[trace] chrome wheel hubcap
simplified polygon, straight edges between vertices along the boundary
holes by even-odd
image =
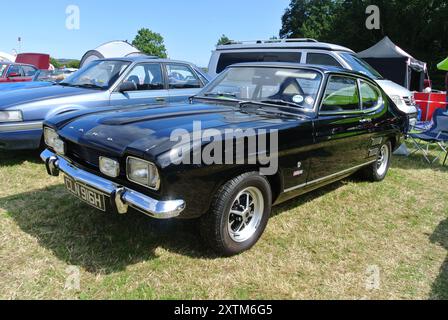
[[[257,187],[249,187],[240,192],[234,200],[231,207],[228,222],[228,231],[232,240],[239,243],[246,241],[253,236],[260,225],[262,219],[264,208],[264,201],[262,192]]]
[[[388,149],[387,145],[383,145],[380,151],[379,160],[378,158],[377,167],[377,172],[380,176],[384,175],[387,169],[388,164],[389,160],[389,147]]]

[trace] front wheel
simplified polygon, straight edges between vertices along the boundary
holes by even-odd
[[[249,172],[241,175],[231,180],[218,190],[213,200],[211,208],[209,212],[201,218],[201,233],[203,237],[215,251],[226,256],[230,256],[238,254],[249,249],[254,246],[261,236],[265,229],[270,216],[272,204],[272,195],[270,186],[267,180],[257,172]]]
[[[390,165],[392,154],[392,149],[390,141],[386,141],[380,148],[377,160],[363,170],[364,175],[367,179],[371,181],[378,182],[384,180],[387,175]]]

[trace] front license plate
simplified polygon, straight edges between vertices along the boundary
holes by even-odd
[[[65,175],[64,179],[67,190],[74,195],[83,201],[92,206],[102,211],[106,211],[105,200],[105,196],[97,191],[91,188],[84,185],[78,183]]]

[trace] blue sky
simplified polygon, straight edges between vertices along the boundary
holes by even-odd
[[[75,58],[80,59],[85,52],[105,42],[112,40],[133,40],[138,29],[146,27],[163,35],[170,58],[186,60],[207,67],[210,53],[222,33],[233,39],[242,40],[266,39],[278,33],[281,27],[281,17],[290,0],[169,0],[161,1],[151,0],[117,1],[95,0],[41,0],[39,1],[10,1],[6,7],[8,13],[1,16],[0,23],[0,51],[9,53],[18,48],[17,37],[22,37],[22,52],[37,52],[48,53],[57,58]],[[77,5],[80,9],[80,30],[66,30],[66,9],[68,5]]]

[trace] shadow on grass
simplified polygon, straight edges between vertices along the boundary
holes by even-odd
[[[431,299],[446,300],[448,299],[448,255],[441,267],[439,275],[435,281],[432,286],[432,290],[430,295]],[[438,244],[442,246],[448,251],[448,218],[440,223],[433,233],[430,238],[431,242]]]
[[[63,185],[59,185],[36,191],[7,197],[0,199],[0,207],[6,210],[8,216],[12,218],[23,231],[37,239],[41,246],[51,251],[60,259],[68,264],[82,267],[91,273],[102,274],[109,274],[124,270],[128,266],[144,261],[158,259],[156,249],[160,248],[195,258],[205,258],[212,259],[217,257],[213,252],[209,251],[200,239],[196,221],[185,221],[179,220],[157,221],[138,213],[130,213],[123,216],[100,212],[79,201],[67,193]]]
[[[344,179],[322,187],[313,191],[309,192],[287,201],[279,205],[274,207],[271,217],[277,216],[282,214],[283,212],[288,211],[301,206],[307,203],[315,200],[325,195],[334,191],[343,186],[345,182],[354,181],[352,182],[364,181],[356,175],[352,176]]]
[[[442,164],[444,157],[440,160],[432,164],[430,164],[424,159],[422,155],[418,154],[414,154],[407,157],[403,156],[394,156],[392,164],[392,167],[408,170],[423,170],[430,169],[436,171],[444,172],[448,172],[448,162],[444,167]],[[434,158],[432,156],[431,160]]]
[[[110,274],[124,270],[127,266],[136,264],[140,262],[158,259],[156,249],[160,248],[183,255],[195,258],[215,259],[219,257],[204,244],[200,237],[197,220],[174,220],[160,221],[149,218],[140,213],[134,212],[121,216],[101,212],[90,207],[67,193],[63,185],[58,185],[31,192],[0,198],[0,207],[6,210],[8,216],[15,220],[21,230],[37,239],[41,246],[51,251],[60,259],[71,265],[79,266],[94,274]],[[275,208],[273,215],[279,215],[285,211],[317,198],[343,185],[340,181],[333,184],[285,203]]]
[[[29,162],[36,163],[42,163],[42,160],[40,158],[40,151],[38,150],[24,151],[6,151],[0,150],[0,167],[3,166],[12,166],[19,165],[27,161]]]

